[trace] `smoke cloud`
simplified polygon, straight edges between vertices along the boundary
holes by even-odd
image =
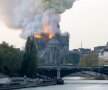
[[[50,31],[54,33],[59,32],[60,32],[60,30],[58,26],[60,21],[60,14],[62,14],[66,9],[70,9],[72,7],[75,0],[0,0],[0,15],[7,25],[11,28],[21,29],[22,31],[21,37],[25,38],[25,39],[30,35],[32,34],[30,33],[39,33],[43,32],[43,28],[47,25],[49,30]]]

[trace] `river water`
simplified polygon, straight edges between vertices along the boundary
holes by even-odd
[[[18,89],[21,90],[108,90],[108,80],[83,80],[83,79],[78,77],[74,77],[74,79],[69,77],[70,78],[64,78],[65,84],[63,85],[47,86],[43,87],[30,88],[26,89]]]

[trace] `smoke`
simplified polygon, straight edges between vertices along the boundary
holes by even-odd
[[[66,9],[70,9],[72,7],[75,0],[0,0],[0,15],[3,20],[10,28],[19,29],[23,30],[22,31],[21,37],[26,38],[33,33],[39,33],[43,32],[43,28],[46,27],[47,24],[49,31],[54,32],[52,33],[60,32],[60,30],[58,26],[60,21],[60,14],[62,14]]]

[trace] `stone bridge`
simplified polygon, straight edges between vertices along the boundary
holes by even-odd
[[[68,75],[71,74],[79,72],[89,71],[90,72],[94,72],[102,74],[108,75],[108,67],[107,66],[99,67],[100,66],[94,67],[80,67],[72,66],[66,65],[68,66],[64,65],[66,66],[61,65],[63,66],[39,66],[38,69],[38,73],[44,75],[54,78],[52,77],[63,77]]]

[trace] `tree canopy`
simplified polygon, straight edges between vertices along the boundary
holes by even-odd
[[[77,65],[78,64],[80,59],[80,55],[76,53],[69,52],[69,53],[62,58],[62,61],[65,61],[65,64],[72,64]]]
[[[99,58],[98,60],[98,55],[96,54],[91,54],[89,55],[83,56],[80,61],[79,66],[88,67],[97,66],[98,64]]]
[[[0,44],[0,71],[6,73],[6,74],[15,73],[19,73],[20,67],[21,69],[22,55],[22,51],[21,53],[20,49],[15,48],[11,45],[10,47],[8,44],[9,43],[3,42],[4,43]]]
[[[22,74],[25,75],[29,76],[30,77],[34,77],[36,74],[37,60],[38,59],[37,56],[37,52],[36,45],[34,43],[34,39],[33,41],[31,37],[28,37],[26,43],[25,50],[23,58],[22,69]]]

